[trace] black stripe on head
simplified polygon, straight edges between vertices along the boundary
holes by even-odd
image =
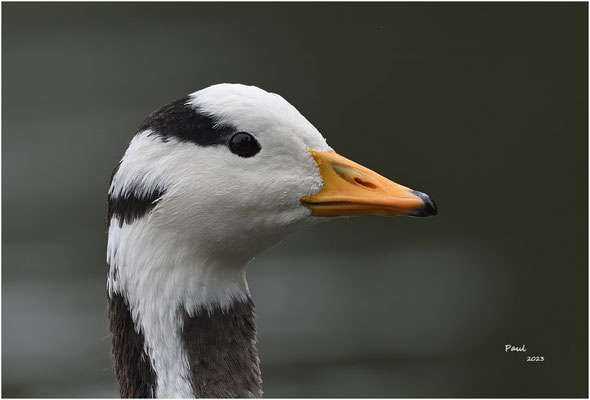
[[[118,197],[111,196],[110,193],[107,197],[108,208],[107,217],[107,227],[110,227],[110,224],[113,217],[117,217],[120,228],[125,223],[129,224],[150,212],[156,205],[160,198],[165,192],[164,190],[157,189],[142,196],[137,196],[131,193],[124,194]],[[111,176],[111,184],[121,165],[121,160],[114,170]]]
[[[119,226],[122,227],[124,223],[130,224],[137,219],[138,219],[149,213],[156,206],[158,201],[164,193],[164,191],[157,189],[149,193],[145,194],[140,197],[129,193],[123,195],[119,197],[115,197],[108,195],[108,217],[107,225],[110,226],[111,220],[114,216],[118,218]]]
[[[114,294],[108,297],[108,311],[110,326],[110,330],[112,334],[112,355],[121,398],[155,398],[156,374],[152,367],[149,356],[144,350],[144,336],[142,332],[137,330],[131,315],[128,303],[121,294]]]
[[[212,117],[205,114],[185,104],[190,100],[188,96],[173,102],[154,112],[147,117],[139,127],[139,132],[147,130],[152,130],[154,135],[158,136],[165,141],[172,137],[181,141],[192,142],[201,146],[226,145],[231,135],[236,132],[236,128],[228,125],[218,126]]]
[[[216,125],[214,118],[186,105],[190,101],[189,96],[175,101],[150,114],[139,127],[139,132],[151,130],[152,134],[164,141],[174,138],[180,141],[194,143],[200,146],[227,145],[229,138],[236,132],[237,128],[226,125]],[[159,198],[164,194],[164,190],[156,190],[141,196],[137,196],[131,193],[127,193],[117,197],[108,196],[108,226],[113,216],[117,217],[121,226],[125,223],[129,224],[150,212],[155,206]],[[120,163],[115,169],[111,178],[111,183],[118,170]]]

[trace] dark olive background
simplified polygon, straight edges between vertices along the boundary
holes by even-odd
[[[2,212],[2,396],[113,396],[117,394],[110,362],[105,307],[106,192],[111,172],[146,114],[189,93],[220,81],[253,84],[286,97],[319,129],[336,151],[405,185],[429,193],[439,205],[439,216],[426,219],[365,217],[334,220],[293,236],[255,259],[249,266],[249,281],[257,309],[265,396],[408,397],[586,397],[588,393],[588,168],[588,7],[586,3],[556,3],[200,4],[64,4],[2,4]],[[527,353],[504,353],[505,344],[526,345]],[[526,362],[526,356],[544,356],[545,362]]]

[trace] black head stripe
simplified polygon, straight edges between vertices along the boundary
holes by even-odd
[[[191,142],[201,146],[226,145],[231,136],[235,133],[236,129],[230,125],[218,126],[213,118],[187,105],[190,99],[186,97],[173,102],[150,114],[139,127],[139,132],[151,130],[152,134],[167,142],[171,137],[184,142]],[[155,206],[159,198],[164,194],[164,190],[154,190],[153,192],[138,196],[132,193],[122,194],[116,197],[108,196],[108,222],[109,226],[113,215],[118,218],[121,227],[124,223],[131,223],[149,213]],[[113,172],[111,182],[118,170],[120,163]]]
[[[109,227],[113,217],[117,217],[119,222],[119,226],[122,227],[124,223],[130,224],[137,219],[142,217],[152,211],[160,198],[165,192],[157,189],[142,196],[138,196],[133,194],[128,194],[117,197],[113,197],[108,195],[107,199],[108,203],[108,209],[107,224]]]
[[[154,135],[160,136],[165,141],[172,137],[182,141],[186,141],[195,143],[201,146],[222,145],[227,144],[229,137],[236,131],[235,127],[229,126],[216,126],[213,118],[185,104],[191,99],[185,97],[169,104],[149,115],[139,127],[139,132],[147,130],[152,130]]]

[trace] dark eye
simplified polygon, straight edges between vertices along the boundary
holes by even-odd
[[[240,132],[233,135],[229,141],[229,147],[231,151],[241,157],[250,157],[254,155],[260,151],[260,145],[253,136],[244,132]]]

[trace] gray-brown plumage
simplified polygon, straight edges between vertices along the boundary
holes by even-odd
[[[183,311],[183,318],[182,339],[188,356],[191,369],[191,383],[195,397],[216,398],[236,397],[245,398],[262,396],[262,382],[258,354],[256,348],[256,333],[254,307],[253,300],[249,299],[245,302],[234,302],[228,310],[215,309],[211,312],[201,308],[193,317]]]
[[[262,396],[262,382],[256,343],[256,334],[254,304],[250,298],[245,302],[235,302],[227,309],[216,308],[212,310],[200,309],[192,317],[184,310],[180,311],[183,322],[181,332],[181,338],[187,354],[190,367],[190,381],[195,397],[204,398],[249,398]],[[156,375],[150,363],[149,355],[145,353],[143,333],[135,326],[126,299],[121,295],[109,296],[108,311],[111,331],[113,335],[112,355],[121,398],[155,398]]]
[[[108,311],[112,341],[112,356],[115,373],[118,381],[121,398],[154,398],[156,377],[144,348],[144,335],[134,324],[127,301],[122,295],[116,294],[108,297]]]

